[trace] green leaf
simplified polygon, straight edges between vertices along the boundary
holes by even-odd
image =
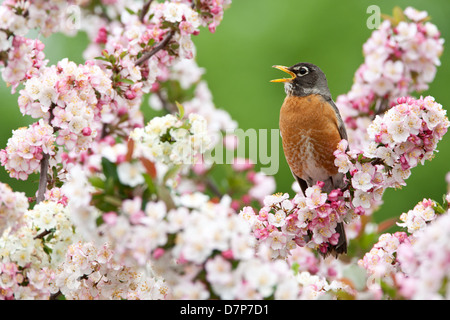
[[[108,62],[110,58],[110,56],[107,50],[103,50],[102,53],[102,54],[107,60]]]
[[[109,57],[109,61],[112,62],[110,63],[114,65],[116,62],[117,61],[115,56],[114,55],[110,55]]]
[[[120,58],[123,59],[128,53],[129,52],[125,51],[123,52],[119,55]]]
[[[101,56],[97,56],[99,57],[95,57],[94,59],[100,60],[108,62],[110,62],[109,59],[106,58]]]
[[[113,195],[114,194],[115,186],[114,178],[110,176],[110,177],[107,178],[105,182],[105,186],[104,191],[105,189],[105,194]]]
[[[99,177],[94,177],[96,176],[89,178],[89,181],[91,185],[95,187],[100,189],[104,189],[105,185],[105,182]]]
[[[164,186],[167,181],[167,180],[175,176],[178,172],[181,166],[180,165],[176,165],[172,167],[168,169],[168,170],[164,176],[163,180],[163,184]]]
[[[435,205],[433,207],[434,211],[439,214],[442,214],[446,212],[446,211],[439,203],[435,202]]]
[[[157,194],[157,189],[154,183],[152,178],[147,174],[142,174],[147,185],[149,193],[152,194]]]
[[[300,266],[299,263],[295,262],[292,264],[292,265],[291,269],[293,270],[295,275],[297,275],[299,271]]]
[[[49,255],[51,255],[52,251],[52,249],[45,244],[44,243],[43,248],[44,252]]]
[[[132,15],[135,15],[137,13],[135,12],[131,9],[127,7],[125,7],[125,10]]]
[[[392,299],[394,299],[398,296],[397,293],[397,289],[391,285],[381,279],[380,280],[380,286],[383,292],[387,295]]]
[[[103,172],[106,178],[113,178],[114,181],[119,181],[117,172],[116,167],[116,165],[107,159],[103,157],[101,162],[102,164]]]
[[[96,220],[96,226],[98,227],[104,223],[104,221],[102,217],[103,216],[99,216]]]
[[[126,78],[121,78],[117,81],[120,82],[130,84],[131,84],[131,85],[135,83],[131,80]]]
[[[180,120],[184,117],[185,111],[184,107],[177,101],[175,101],[176,105],[178,109],[178,117]]]
[[[122,205],[122,201],[119,199],[113,196],[105,195],[104,200],[107,203],[112,205],[116,207],[120,207]]]

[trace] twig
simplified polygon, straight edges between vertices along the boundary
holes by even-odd
[[[34,237],[34,239],[41,239],[45,237],[47,235],[53,232],[51,231],[53,230],[44,230],[44,231]]]
[[[40,164],[41,165],[40,172],[39,186],[38,193],[36,200],[36,204],[37,204],[43,200],[44,200],[45,196],[45,192],[47,187],[48,179],[47,175],[48,171],[49,163],[49,154],[44,154]]]
[[[152,57],[155,54],[166,46],[172,38],[174,36],[175,32],[174,30],[171,30],[161,42],[160,42],[155,46],[154,46],[152,50],[147,53],[146,53],[139,58],[136,62],[135,65],[139,65],[141,64]]]
[[[143,24],[145,16],[147,13],[153,0],[148,0],[150,1],[147,1],[144,5],[140,14],[140,20]]]

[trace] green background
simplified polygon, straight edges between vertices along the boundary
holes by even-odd
[[[285,95],[282,85],[270,83],[271,79],[280,77],[281,72],[270,67],[276,64],[289,66],[302,61],[315,63],[326,73],[333,98],[350,90],[356,69],[363,63],[362,45],[369,38],[372,31],[367,28],[366,22],[370,15],[366,11],[369,5],[378,4],[382,13],[391,14],[394,6],[406,7],[410,5],[418,9],[427,11],[445,39],[450,38],[450,1],[444,0],[410,1],[320,0],[316,1],[298,0],[234,0],[231,6],[225,13],[225,17],[214,35],[203,29],[201,34],[193,39],[197,47],[197,62],[206,69],[205,78],[213,95],[216,106],[227,110],[243,129],[278,129],[279,109]],[[407,181],[407,186],[399,190],[387,190],[384,197],[384,204],[374,217],[379,222],[390,216],[397,216],[408,210],[425,197],[440,201],[446,190],[445,174],[450,170],[450,133],[438,145],[439,152],[434,160],[412,170],[412,175]],[[52,64],[65,57],[79,63],[84,63],[81,54],[86,45],[86,35],[80,34],[74,38],[55,35],[43,41],[46,45],[45,52]],[[11,95],[4,83],[0,81],[2,115],[0,119],[0,148],[4,148],[12,129],[30,124],[32,120],[21,115],[17,106],[17,95]],[[437,75],[429,90],[422,95],[431,95],[447,109],[450,104],[450,93],[448,81],[450,74],[450,52],[444,49]],[[278,191],[293,194],[291,187],[293,180],[280,147],[279,155],[280,169],[275,176]],[[17,190],[26,191],[29,197],[37,188],[37,176],[32,177],[33,181],[20,182],[10,179],[4,170],[0,168],[0,181],[8,183]]]

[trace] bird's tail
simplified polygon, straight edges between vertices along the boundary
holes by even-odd
[[[336,231],[339,235],[338,243],[335,245],[329,245],[326,252],[318,251],[324,258],[331,254],[337,258],[341,254],[347,254],[347,242],[345,230],[343,222],[338,222],[336,227]],[[304,195],[306,195],[306,190],[309,186],[307,182],[297,176],[293,172],[293,174],[297,181]],[[327,182],[330,182],[324,188],[325,192],[329,193],[336,183],[331,177]],[[338,187],[342,187],[340,184]]]

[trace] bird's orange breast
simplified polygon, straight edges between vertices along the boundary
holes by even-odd
[[[286,97],[280,111],[280,120],[279,124],[282,138],[283,147],[286,159],[293,173],[300,178],[307,180],[311,178],[315,180],[320,180],[325,179],[337,173],[337,168],[334,164],[334,157],[333,153],[341,139],[338,129],[337,117],[333,108],[322,96],[316,94],[304,97],[290,96]]]

